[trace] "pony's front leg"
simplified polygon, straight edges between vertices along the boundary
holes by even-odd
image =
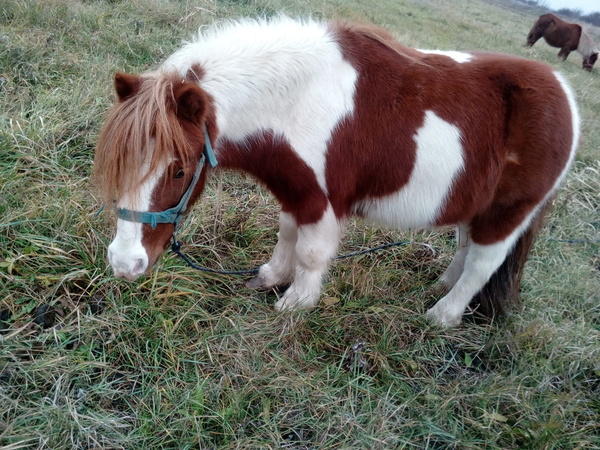
[[[295,249],[298,237],[298,228],[296,222],[290,213],[280,212],[280,227],[278,235],[278,241],[274,249],[273,254],[269,262],[261,266],[259,270],[259,274],[247,283],[249,287],[262,288],[269,288],[288,284],[293,280],[296,263]]]
[[[335,256],[345,225],[345,221],[338,221],[330,205],[316,224],[303,225],[298,228],[298,235],[295,248],[296,262],[294,281],[275,305],[276,311],[304,309],[313,307],[318,303],[320,296],[323,276],[327,270],[331,259]]]

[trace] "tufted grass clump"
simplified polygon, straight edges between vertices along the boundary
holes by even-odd
[[[493,1],[319,1],[5,0],[0,9],[0,448],[70,448],[197,448],[440,448],[485,449],[600,448],[600,361],[599,254],[600,166],[600,71],[582,72],[578,54],[561,63],[554,50],[540,41],[532,50],[524,47],[525,36],[538,13]],[[102,213],[89,181],[95,141],[106,110],[112,101],[112,73],[151,70],[203,25],[241,15],[268,16],[281,13],[371,22],[387,27],[406,45],[454,50],[481,49],[515,54],[550,63],[571,81],[581,106],[583,133],[581,148],[527,265],[522,288],[523,307],[491,325],[469,318],[456,330],[440,330],[424,320],[424,311],[442,294],[434,283],[453,257],[453,230],[402,232],[353,221],[339,253],[343,254],[396,241],[405,243],[391,249],[336,261],[326,279],[323,303],[311,312],[275,314],[272,307],[279,293],[248,290],[244,278],[198,273],[171,255],[164,256],[149,276],[131,284],[112,278],[104,257],[114,226],[110,213]],[[213,179],[180,233],[186,251],[205,267],[232,269],[254,268],[268,259],[276,240],[278,209],[269,193],[245,176],[229,173]],[[588,30],[600,43],[600,32],[592,27]]]

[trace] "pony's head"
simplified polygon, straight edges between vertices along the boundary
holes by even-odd
[[[583,61],[582,65],[583,69],[590,71],[592,70],[594,65],[598,58],[598,52],[596,52],[592,53],[583,59]]]
[[[116,236],[108,248],[108,258],[116,277],[134,280],[151,268],[168,244],[183,213],[199,196],[205,185],[204,152],[205,141],[210,146],[206,125],[211,103],[206,93],[194,83],[172,74],[150,73],[145,75],[115,74],[117,101],[110,111],[97,143],[94,164],[94,179],[104,204],[115,204],[117,213]]]
[[[531,47],[544,35],[549,26],[551,26],[554,22],[552,18],[547,15],[541,15],[533,26],[527,36],[527,46]]]

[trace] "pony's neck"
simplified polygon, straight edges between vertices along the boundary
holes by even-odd
[[[197,40],[184,46],[164,63],[163,70],[175,70],[184,77],[193,67],[199,67],[201,74],[199,85],[213,98],[216,118],[221,136],[233,140],[241,140],[261,129],[270,129],[277,131],[293,122],[289,120],[294,114],[294,109],[301,99],[304,91],[311,82],[324,68],[319,54],[328,53],[328,47],[336,45],[329,36],[326,25],[310,21],[303,23],[284,18],[273,21],[244,21],[226,26],[199,36]]]

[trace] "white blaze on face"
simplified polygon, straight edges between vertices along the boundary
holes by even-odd
[[[108,248],[108,259],[116,277],[133,281],[145,273],[148,268],[148,257],[147,252],[142,243],[143,234],[142,224],[118,219],[116,236]],[[131,211],[145,212],[150,210],[152,194],[165,168],[160,168],[141,185],[138,192],[125,194],[118,200],[117,207],[127,209]]]

